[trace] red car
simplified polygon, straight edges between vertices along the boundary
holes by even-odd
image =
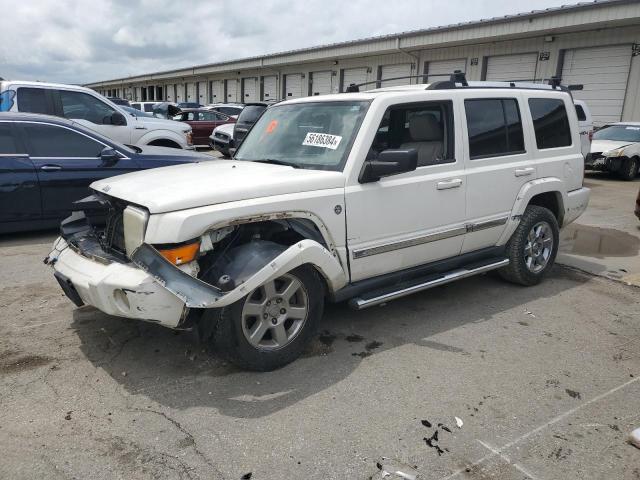
[[[235,119],[222,113],[204,109],[193,108],[189,109],[181,109],[181,113],[173,117],[174,120],[181,121],[187,123],[192,127],[193,133],[193,143],[195,147],[209,147],[209,138],[215,128],[223,124],[230,123],[235,123]]]

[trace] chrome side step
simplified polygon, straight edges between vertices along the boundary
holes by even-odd
[[[418,292],[442,285],[461,279],[503,267],[509,264],[509,259],[503,259],[497,262],[479,266],[475,268],[463,268],[450,271],[434,279],[404,287],[402,286],[396,290],[389,290],[384,293],[368,298],[357,297],[350,300],[349,304],[351,307],[359,310],[384,303]]]

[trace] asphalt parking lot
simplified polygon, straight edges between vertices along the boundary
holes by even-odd
[[[604,175],[589,175],[585,183],[592,188],[591,206],[578,223],[564,232],[560,262],[576,268],[556,266],[550,278],[538,287],[524,288],[505,283],[492,274],[468,279],[372,309],[354,313],[344,305],[330,305],[320,334],[303,358],[280,370],[264,374],[242,372],[207,354],[189,332],[174,332],[158,326],[111,317],[89,307],[76,309],[63,295],[43,260],[56,233],[50,232],[0,237],[0,418],[0,479],[101,479],[239,479],[251,473],[251,479],[363,479],[383,477],[376,463],[399,462],[405,471],[415,467],[419,478],[578,479],[583,478],[640,479],[640,451],[624,442],[629,431],[640,426],[640,296],[638,291],[640,230],[631,209],[640,181],[625,183]],[[458,429],[455,416],[464,422]]]

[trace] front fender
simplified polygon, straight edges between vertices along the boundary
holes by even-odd
[[[346,285],[347,278],[339,262],[329,251],[316,241],[305,239],[287,248],[273,259],[267,259],[264,265],[240,284],[230,291],[226,292],[210,284],[191,276],[177,268],[166,260],[150,245],[144,244],[133,253],[132,258],[136,265],[153,276],[162,286],[185,302],[186,306],[192,308],[220,308],[231,304],[239,300],[267,281],[274,279],[302,265],[307,264],[313,265],[324,278],[330,291],[334,292]]]
[[[183,149],[187,147],[186,138],[184,134],[164,129],[155,129],[149,131],[139,138],[136,143],[140,145],[147,145],[154,141],[159,140],[171,140],[180,145]]]
[[[526,208],[533,197],[539,194],[547,192],[558,192],[561,196],[560,210],[564,212],[565,205],[567,205],[567,194],[565,190],[565,182],[555,177],[547,177],[536,179],[526,183],[521,189],[517,196],[510,215],[505,229],[497,244],[504,245],[509,239],[515,231]]]

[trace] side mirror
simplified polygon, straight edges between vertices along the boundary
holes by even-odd
[[[108,118],[110,118],[110,122],[108,122],[112,125],[121,126],[126,126],[127,124],[125,117],[121,113],[117,112],[115,112]]]
[[[101,162],[102,160],[101,167],[109,167],[115,165],[121,158],[119,153],[114,148],[110,147],[105,147],[100,154]]]
[[[378,181],[380,178],[407,172],[414,171],[417,167],[417,161],[418,157],[417,150],[413,149],[400,150],[392,149],[381,151],[377,158],[365,161],[363,168],[358,179],[360,183],[368,183]]]

